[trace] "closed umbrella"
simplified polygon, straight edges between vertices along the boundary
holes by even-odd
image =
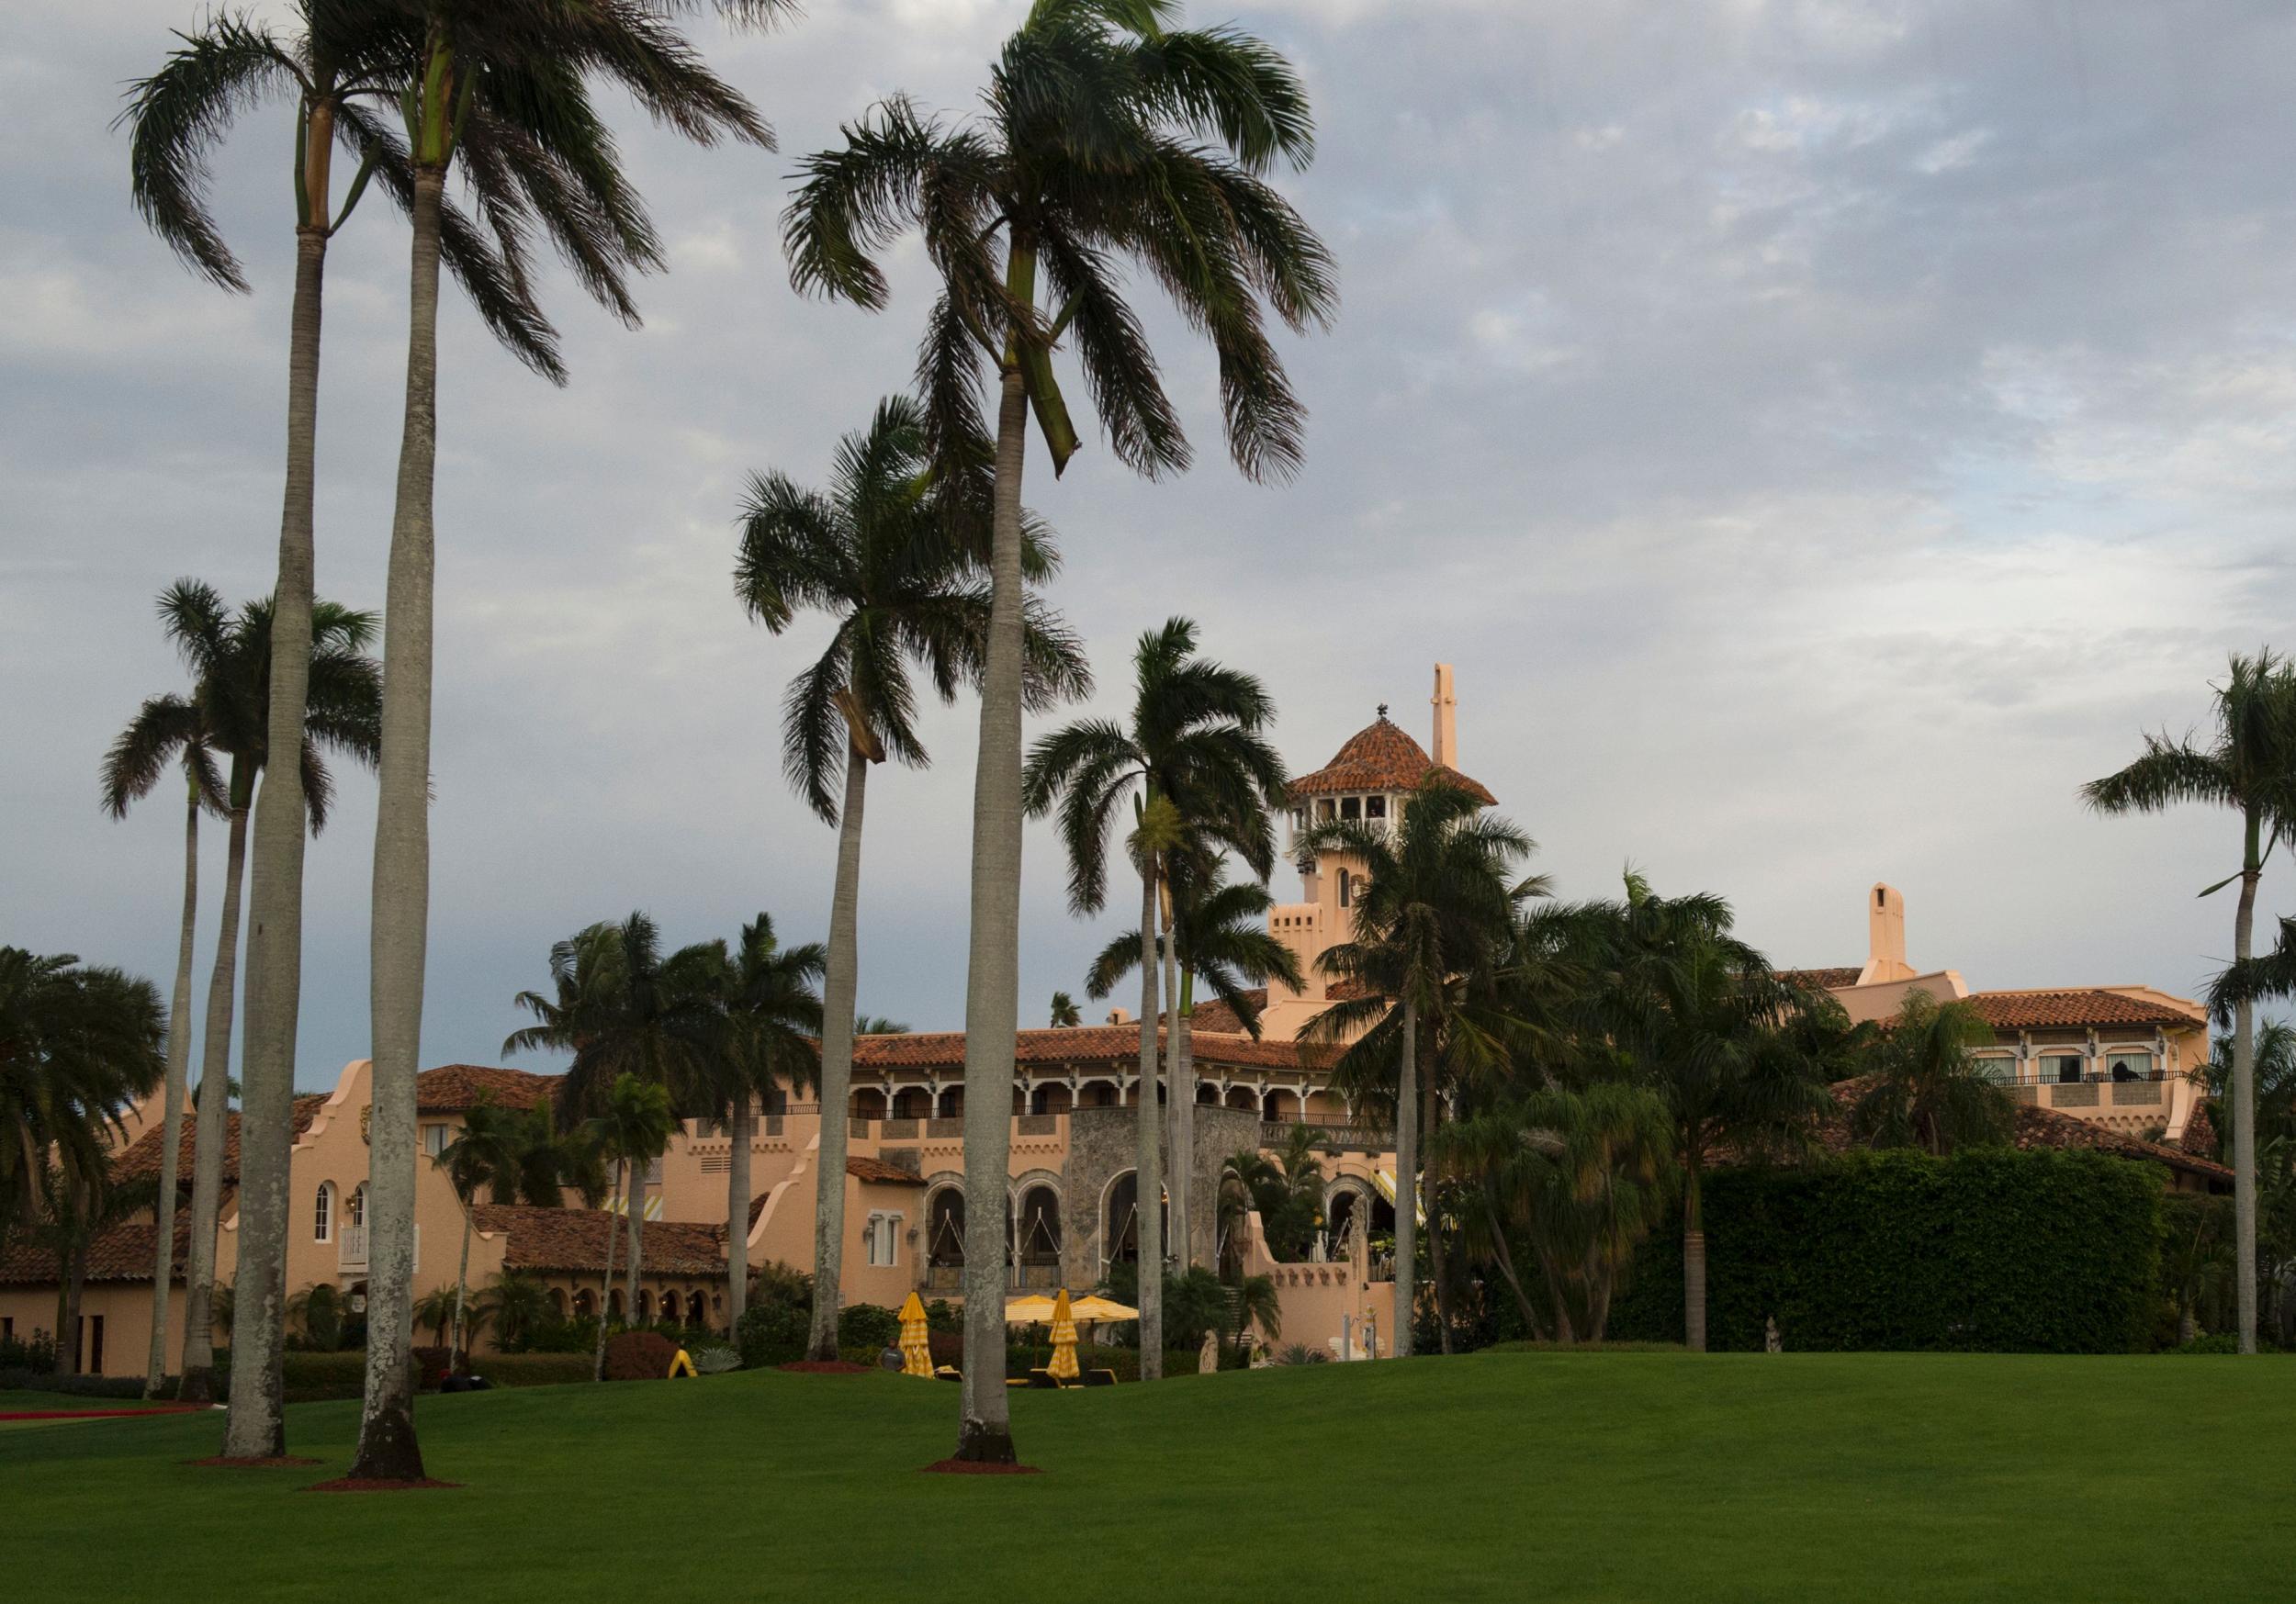
[[[1052,1352],[1048,1368],[1052,1377],[1064,1382],[1078,1380],[1080,1374],[1076,1353],[1077,1333],[1068,1294],[1064,1288],[1059,1292],[1052,1313],[1051,1334]]]
[[[899,1312],[900,1330],[899,1345],[904,1360],[902,1374],[930,1379],[934,1373],[929,1345],[928,1317],[918,1295],[913,1290]]]

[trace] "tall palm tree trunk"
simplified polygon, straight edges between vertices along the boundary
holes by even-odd
[[[158,1396],[167,1366],[166,1340],[174,1270],[174,1242],[179,1178],[179,1149],[188,1068],[197,904],[198,819],[201,800],[197,780],[187,778],[185,883],[176,971],[171,1004],[164,1089],[160,1183],[155,1207],[155,1257],[152,1323],[145,1390],[147,1398]]]
[[[1407,994],[1403,999],[1397,1109],[1396,1246],[1394,1329],[1390,1334],[1390,1352],[1396,1358],[1411,1356],[1417,1293],[1416,1259],[1417,1241],[1416,1180],[1419,1153],[1417,1063],[1418,1017],[1415,1001]]]
[[[625,1197],[626,1218],[629,1244],[625,1271],[625,1323],[634,1329],[640,1325],[637,1301],[642,1263],[642,1231],[647,1169],[651,1161],[640,1162],[635,1161],[630,1164]]]
[[[65,1258],[65,1277],[60,1292],[61,1301],[54,1373],[59,1375],[76,1374],[83,1366],[80,1318],[92,1233],[83,1221],[68,1247]]]
[[[306,166],[319,198],[319,225],[299,228],[291,327],[287,470],[273,615],[266,752],[272,755],[254,814],[246,982],[237,1284],[260,1287],[263,1296],[235,1297],[231,1410],[226,1453],[242,1457],[274,1456],[286,1452],[283,1382],[285,1265],[290,1214],[293,1082],[299,1005],[301,893],[307,815],[300,761],[306,720],[314,586],[313,513],[321,299],[325,253],[326,154],[332,148],[332,113],[322,108],[310,117]]]
[[[967,995],[964,1123],[966,1218],[965,1342],[957,1459],[990,1463],[1015,1462],[1005,1377],[1006,1218],[1011,1098],[1018,1030],[1018,954],[1022,836],[1021,782],[1023,601],[1021,566],[1021,490],[1029,405],[1016,348],[1008,348],[1002,367],[990,560],[991,608],[984,665],[974,813]],[[1007,270],[1017,297],[1033,301],[1033,244],[1016,236]]]
[[[1197,1079],[1193,1071],[1191,977],[1183,968],[1174,981],[1174,1054],[1177,1082],[1187,1093],[1182,1100],[1180,1135],[1172,1166],[1177,1181],[1178,1217],[1173,1228],[1183,1269],[1199,1262],[1195,1225],[1196,1134]]]
[[[2239,1352],[2253,1355],[2257,1342],[2257,1202],[2255,1133],[2255,1035],[2253,1004],[2243,1000],[2235,1010],[2233,1071],[2234,1201],[2235,1214],[2235,1280]],[[2244,963],[2252,957],[2254,913],[2261,866],[2262,830],[2259,812],[2252,806],[2246,810],[2243,869],[2235,921],[2235,960]]]
[[[605,1261],[597,1312],[597,1327],[593,1363],[593,1382],[602,1381],[605,1343],[614,1265],[615,1242],[619,1233],[614,1221],[609,1215],[606,1236]]]
[[[747,1241],[751,1188],[751,1150],[754,1118],[746,1087],[737,1099],[729,1131],[727,1262],[727,1329],[729,1336],[736,1334],[746,1307],[748,1277]],[[706,1318],[692,1322],[696,1325],[706,1325]],[[828,1117],[825,1106],[824,1130]]]
[[[1176,1266],[1185,1270],[1191,1259],[1188,1206],[1189,1150],[1187,1138],[1192,1088],[1184,1076],[1180,1043],[1181,1032],[1177,1015],[1176,937],[1170,907],[1164,909],[1165,928],[1161,943],[1163,1011],[1166,1015],[1164,1038],[1165,1077],[1168,1101],[1165,1110],[1165,1185],[1169,1195],[1169,1251]]]
[[[1684,1204],[1683,1262],[1685,1298],[1685,1338],[1687,1349],[1696,1353],[1707,1351],[1706,1247],[1703,1229],[1701,1169],[1695,1151],[1686,1153]]]
[[[1426,1189],[1431,1276],[1437,1317],[1439,1352],[1448,1356],[1452,1352],[1450,1289],[1448,1285],[1446,1242],[1435,1204],[1432,1176]],[[1439,1121],[1441,1107],[1432,1075],[1426,1078],[1421,1088],[1423,1141],[1432,1141]]]
[[[196,1118],[191,1236],[187,1253],[186,1320],[179,1399],[206,1403],[214,1396],[211,1296],[217,1262],[222,1163],[229,1111],[230,1049],[236,990],[236,959],[248,816],[243,798],[253,780],[240,758],[231,767],[226,871],[219,941],[205,1012],[201,1072]],[[237,1334],[237,1313],[253,1289],[242,1258],[234,1277],[234,1340]]]
[[[1140,1343],[1140,1374],[1144,1381],[1162,1378],[1163,1342],[1162,1295],[1163,1225],[1156,1038],[1158,1001],[1157,923],[1159,880],[1155,857],[1146,854],[1142,869],[1141,1039],[1136,1099],[1135,1201],[1134,1211]]]
[[[857,997],[857,913],[868,760],[849,739],[843,799],[824,979],[824,1015],[820,1071],[813,1307],[807,1357],[818,1361],[834,1361],[838,1351],[851,1071]]]
[[[370,1314],[364,1407],[354,1477],[410,1480],[422,1477],[410,1365],[416,1150],[415,1101],[427,938],[429,783],[434,556],[433,509],[436,434],[436,331],[444,167],[422,162],[414,175],[409,352],[402,439],[386,591],[383,705],[370,953],[372,1054]]]

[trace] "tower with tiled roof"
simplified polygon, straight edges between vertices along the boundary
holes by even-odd
[[[1488,807],[1496,803],[1491,792],[1457,768],[1456,696],[1451,665],[1436,664],[1431,701],[1433,750],[1427,749],[1390,719],[1387,704],[1379,705],[1375,721],[1350,737],[1326,765],[1294,780],[1290,788],[1289,841],[1294,849],[1313,827],[1332,821],[1356,821],[1379,830],[1400,819],[1410,794],[1432,774],[1439,774]],[[1291,949],[1300,965],[1304,983],[1298,993],[1272,981],[1262,1029],[1270,1039],[1289,1039],[1329,1001],[1316,961],[1326,948],[1352,937],[1354,899],[1365,868],[1352,853],[1322,852],[1300,865],[1303,901],[1271,909],[1269,931]]]

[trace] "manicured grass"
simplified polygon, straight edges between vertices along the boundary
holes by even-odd
[[[357,1406],[314,1403],[290,1410],[290,1451],[322,1458],[319,1470],[214,1471],[182,1463],[217,1449],[218,1419],[191,1415],[0,1438],[9,1598],[410,1598],[475,1587],[490,1600],[648,1598],[995,1599],[1339,1599],[2258,1598],[2288,1595],[2296,1520],[2283,1469],[2296,1442],[2296,1360],[1514,1353],[1187,1378],[1156,1385],[1012,1396],[1017,1440],[1041,1477],[920,1475],[953,1444],[957,1388],[895,1377],[744,1374],[693,1382],[522,1389],[423,1400],[419,1419],[431,1475],[465,1484],[459,1490],[338,1497],[298,1490],[346,1466]]]

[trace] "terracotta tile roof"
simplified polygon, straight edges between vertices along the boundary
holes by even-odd
[[[87,1273],[87,1282],[150,1282],[154,1265],[157,1226],[148,1223],[118,1225],[99,1236],[91,1247]],[[60,1275],[54,1253],[25,1243],[15,1248],[0,1260],[0,1284],[55,1287]],[[181,1283],[186,1261],[190,1225],[187,1211],[179,1211],[175,1223],[172,1278]]]
[[[473,1224],[483,1232],[507,1235],[503,1267],[514,1271],[584,1272],[603,1273],[609,1227],[620,1227],[621,1217],[597,1210],[482,1205],[473,1209]],[[726,1235],[723,1222],[648,1221],[643,1226],[641,1273],[682,1276],[724,1276]],[[617,1262],[626,1249],[617,1246]]]
[[[873,1158],[855,1156],[848,1159],[846,1167],[849,1175],[869,1183],[921,1186],[925,1184],[922,1177],[915,1172]]]
[[[1781,978],[1792,982],[1831,990],[1855,987],[1863,971],[1862,966],[1835,966],[1779,971]]]
[[[2091,1150],[2128,1159],[2153,1162],[2229,1187],[2234,1172],[2225,1166],[2175,1147],[2134,1137],[2106,1126],[2046,1108],[2020,1104],[2010,1141],[2018,1149]],[[1831,1089],[1837,1111],[1821,1122],[1817,1134],[1820,1146],[1829,1151],[1844,1151],[1856,1145],[1849,1133],[1849,1115],[1857,1101],[1879,1077],[1863,1076],[1836,1083]]]
[[[1018,1034],[1015,1062],[1023,1066],[1137,1061],[1140,1034],[1137,1024],[1022,1031]],[[854,1045],[854,1068],[873,1070],[962,1068],[964,1060],[963,1032],[929,1032],[858,1037]],[[1292,1070],[1313,1066],[1314,1051],[1289,1042],[1255,1042],[1247,1037],[1207,1030],[1199,1025],[1190,1033],[1198,1063]]]
[[[466,1064],[449,1064],[419,1072],[416,1082],[417,1109],[426,1113],[464,1111],[477,1105],[482,1096],[489,1096],[497,1106],[523,1111],[535,1106],[554,1096],[562,1077],[500,1067]]]
[[[1966,1002],[1997,1030],[2104,1026],[2190,1026],[2200,1023],[2197,1007],[2189,1013],[2167,1004],[2099,988],[1974,993]]]
[[[164,1126],[157,1121],[114,1161],[114,1177],[118,1180],[156,1179],[161,1172]],[[240,1115],[235,1111],[227,1115],[220,1179],[226,1188],[238,1184],[240,1166]],[[179,1186],[188,1188],[192,1183],[195,1159],[197,1114],[187,1106],[183,1116],[178,1155]],[[298,1139],[306,1133],[329,1094],[312,1094],[296,1096],[292,1103],[293,1136]]]
[[[1407,791],[1417,786],[1431,769],[1438,769],[1425,750],[1411,736],[1383,715],[1350,738],[1324,768],[1292,781],[1289,793],[1296,799],[1346,792]],[[1497,801],[1482,785],[1452,768],[1443,768],[1437,771],[1487,806]]]
[[[1216,998],[1195,1007],[1192,1015],[1192,1031],[1196,1034],[1210,1033],[1233,1035],[1247,1034],[1234,1010],[1225,1002]],[[1243,993],[1255,1007],[1265,1010],[1267,999],[1266,988],[1257,988]]]

